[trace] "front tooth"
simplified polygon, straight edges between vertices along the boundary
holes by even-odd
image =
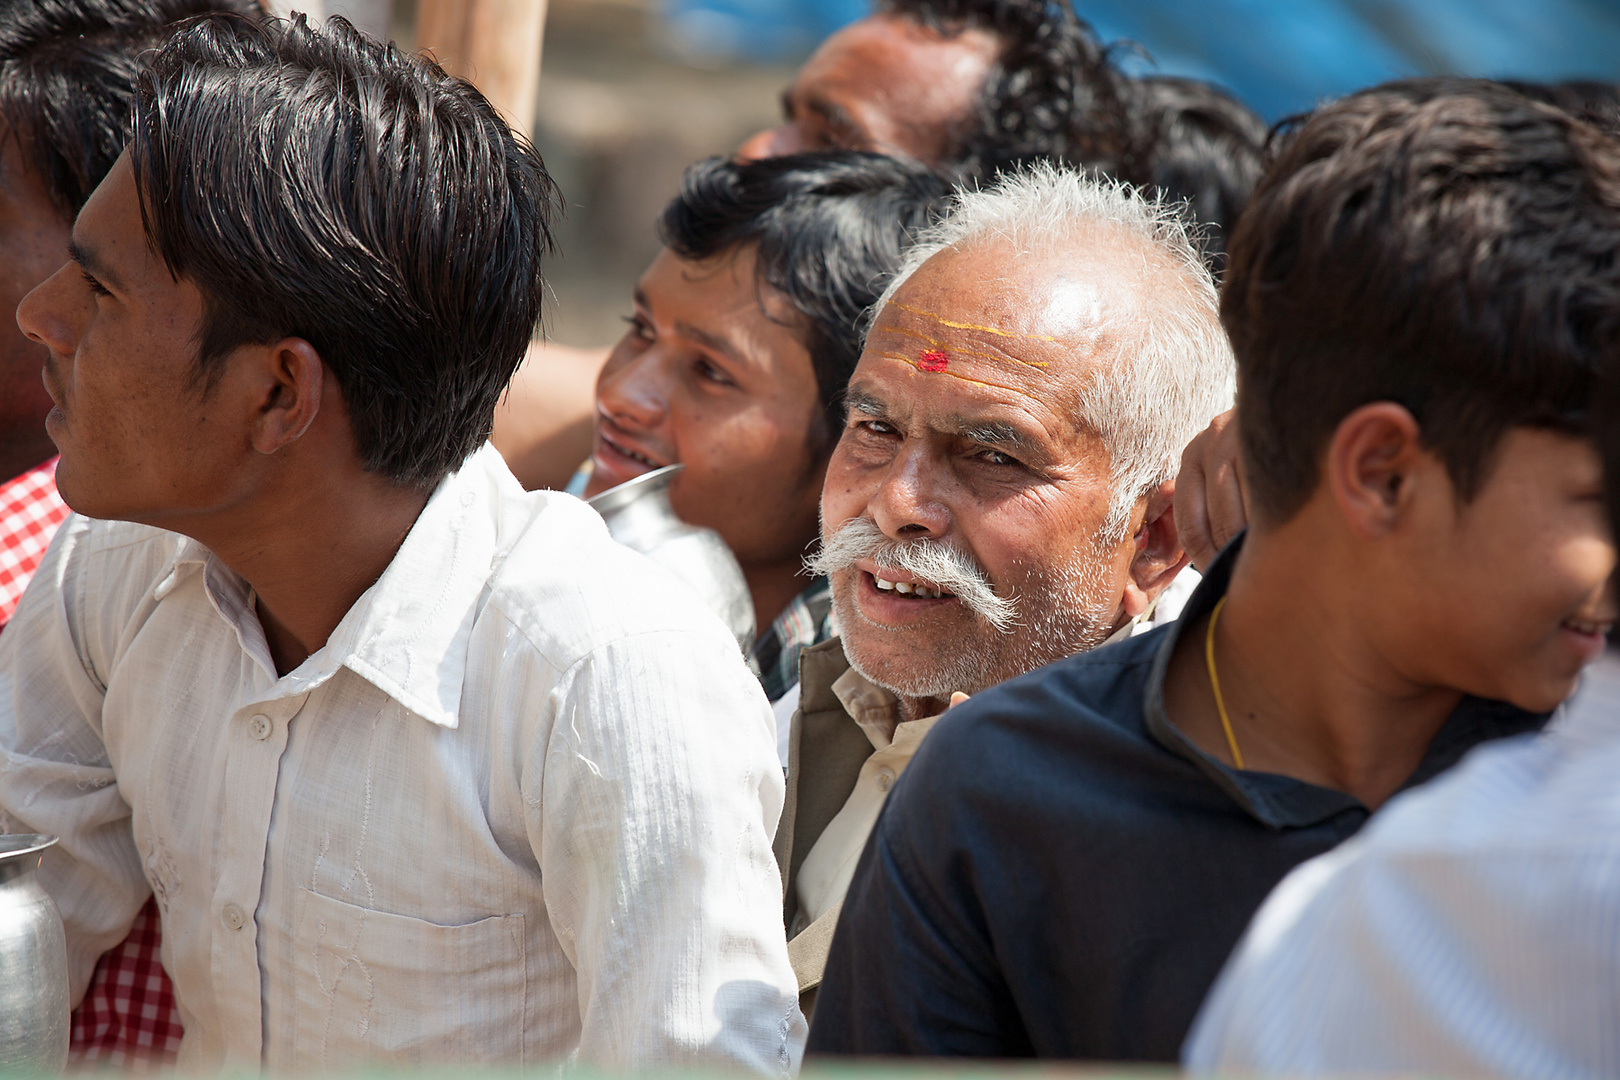
[[[909,595],[913,593],[914,589],[910,583],[898,582],[894,586],[896,591],[904,595]]]
[[[875,577],[875,581],[878,588],[889,592],[895,588],[895,583],[879,577]]]

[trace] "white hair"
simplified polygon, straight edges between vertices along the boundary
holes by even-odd
[[[868,316],[868,327],[906,281],[935,254],[991,240],[1009,244],[1021,255],[1059,252],[1096,241],[1098,225],[1119,229],[1167,259],[1174,269],[1162,276],[1170,302],[1140,315],[1141,333],[1081,393],[1078,420],[1100,436],[1109,453],[1112,487],[1105,534],[1123,537],[1137,499],[1177,474],[1182,449],[1214,416],[1232,406],[1235,374],[1231,347],[1219,321],[1217,291],[1178,205],[1144,195],[1126,183],[1092,176],[1042,162],[1003,177],[987,190],[958,192],[946,217],[920,234]]]

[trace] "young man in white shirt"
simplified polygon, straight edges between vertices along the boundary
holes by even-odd
[[[783,1076],[793,1068],[804,1036],[776,906],[780,886],[768,848],[783,796],[768,706],[725,629],[671,579],[609,540],[600,519],[566,495],[524,495],[486,440],[493,408],[538,318],[553,190],[540,162],[472,88],[336,23],[323,31],[216,18],[182,31],[139,77],[132,144],[77,218],[68,263],[22,302],[19,324],[44,346],[60,492],[74,509],[0,643],[0,828],[60,835],[40,874],[65,915],[74,993],[153,893],[186,1032],[181,1065],[323,1069],[353,1062],[528,1062],[573,1056],[599,1065],[722,1064]]]

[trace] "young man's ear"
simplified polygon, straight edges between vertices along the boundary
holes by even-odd
[[[1369,540],[1386,534],[1394,528],[1411,497],[1413,477],[1426,456],[1418,423],[1406,407],[1386,400],[1362,406],[1345,417],[1336,429],[1328,447],[1325,463],[1325,479],[1337,505],[1357,534]]]
[[[1142,521],[1132,538],[1135,550],[1123,596],[1123,606],[1126,616],[1133,619],[1145,612],[1161,592],[1188,563],[1175,523],[1174,506],[1175,480],[1170,480],[1158,486],[1148,495]]]
[[[320,356],[309,342],[300,338],[286,338],[272,344],[247,347],[254,350],[257,401],[252,440],[255,449],[265,455],[273,454],[303,436],[319,413],[325,389],[325,368]]]

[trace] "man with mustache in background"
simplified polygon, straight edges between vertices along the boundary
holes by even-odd
[[[923,236],[873,311],[871,330],[847,394],[848,419],[828,469],[822,500],[823,549],[811,568],[829,576],[839,637],[805,651],[801,659],[801,699],[791,732],[788,799],[775,843],[785,882],[785,920],[803,1004],[810,1005],[854,865],[890,788],[953,694],[972,694],[1054,660],[1131,633],[1186,564],[1170,509],[1180,448],[1231,400],[1232,356],[1217,319],[1215,289],[1178,216],[1129,187],[1043,166],[1005,179],[991,190],[960,195],[949,217]]]

